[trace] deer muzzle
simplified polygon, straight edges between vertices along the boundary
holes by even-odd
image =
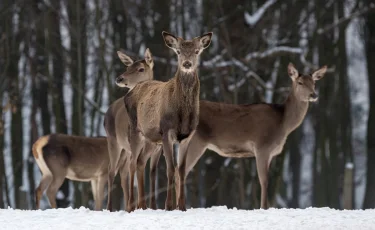
[[[317,101],[318,97],[318,96],[315,92],[311,94],[310,95],[310,101],[314,101],[313,102]]]
[[[187,69],[190,69],[192,67],[192,63],[190,61],[186,61],[183,63],[183,67]]]

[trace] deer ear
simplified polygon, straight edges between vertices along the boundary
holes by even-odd
[[[297,69],[296,69],[292,63],[289,63],[288,68],[288,74],[294,82],[294,80],[296,80],[299,74]]]
[[[313,73],[312,76],[313,80],[315,81],[319,80],[324,77],[324,73],[325,74],[327,70],[327,66],[326,65],[324,66],[318,70]]]
[[[133,60],[128,56],[122,52],[121,51],[117,51],[118,56],[123,63],[127,66],[129,66],[133,64]]]
[[[204,49],[208,47],[210,45],[212,36],[213,34],[213,32],[209,32],[209,33],[203,35],[199,37],[198,37],[200,44],[201,48]]]
[[[153,68],[154,64],[152,55],[149,49],[150,48],[147,48],[144,55],[145,57],[145,59],[146,63],[151,67],[149,68]]]
[[[177,49],[178,45],[178,39],[173,35],[167,32],[163,31],[162,34],[163,37],[165,42],[166,46],[172,49]]]

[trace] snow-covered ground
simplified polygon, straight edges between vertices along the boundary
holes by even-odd
[[[289,230],[296,229],[300,230],[305,229],[317,230],[334,229],[354,229],[358,230],[375,229],[375,209],[369,210],[346,210],[342,211],[326,208],[286,209],[252,210],[246,210],[228,209],[224,206],[219,207],[190,209],[186,212],[175,211],[167,212],[163,210],[138,210],[130,214],[124,211],[115,212],[103,211],[93,211],[84,208],[76,209],[69,208],[65,209],[54,209],[33,211],[27,210],[0,209],[0,230],[13,230],[17,229],[28,230],[32,230],[67,229],[71,230],[86,229],[96,229],[100,230],[111,229],[179,229],[251,229],[287,229]]]

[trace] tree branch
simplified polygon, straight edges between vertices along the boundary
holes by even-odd
[[[302,49],[298,47],[279,46],[278,47],[274,47],[269,49],[262,52],[255,52],[247,54],[245,58],[245,61],[250,61],[254,59],[263,59],[269,57],[278,55],[283,54],[302,54]]]
[[[353,19],[369,12],[375,9],[375,4],[373,3],[371,3],[368,7],[364,7],[364,8],[359,10],[356,12],[349,15],[345,17],[340,18],[340,19],[333,23],[324,27],[325,28],[320,28],[316,31],[319,35],[329,31],[330,30],[334,29],[335,27],[339,26],[344,23],[346,23]]]
[[[253,26],[257,24],[269,7],[270,8],[275,2],[276,4],[277,0],[269,0],[266,2],[258,9],[251,15],[247,12],[244,13],[244,16],[246,24],[253,27]]]

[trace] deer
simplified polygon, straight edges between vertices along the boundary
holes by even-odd
[[[299,73],[291,62],[288,66],[288,74],[292,81],[291,92],[283,104],[270,104],[262,103],[258,104],[238,105],[219,103],[202,100],[200,102],[199,123],[196,130],[188,143],[184,143],[181,147],[181,151],[186,151],[186,160],[185,175],[186,177],[203,154],[207,148],[212,150],[224,157],[236,158],[255,157],[257,170],[261,188],[261,197],[260,208],[264,209],[268,208],[267,194],[268,182],[268,173],[271,161],[273,157],[281,153],[284,145],[289,134],[301,125],[308,110],[309,102],[313,102],[317,101],[318,97],[315,91],[315,82],[321,79],[326,72],[327,66],[322,67],[311,74],[305,75]],[[177,176],[178,172],[176,170],[176,196],[183,191],[183,180],[179,181]]]
[[[131,151],[129,142],[130,138],[128,130],[130,123],[129,116],[124,104],[124,95],[110,105],[105,115],[104,122],[104,126],[107,136],[109,160],[108,171],[108,191],[107,210],[112,211],[112,191],[114,178],[120,165],[123,164],[121,159],[129,159]],[[120,87],[124,87],[129,89],[128,94],[132,91],[136,84],[144,81],[153,80],[153,68],[154,64],[151,51],[147,48],[144,55],[144,59],[140,60],[134,62],[131,58],[122,52],[118,51],[117,54],[120,59],[127,68],[126,72],[125,72],[116,78],[116,84]],[[144,198],[144,169],[151,154],[156,151],[160,151],[161,146],[148,141],[144,140],[142,152],[138,155],[137,163],[138,195],[138,202],[137,207],[143,209],[147,208]],[[134,202],[133,185],[130,191],[124,192],[124,198],[127,202],[126,210],[129,211],[135,210],[127,207],[134,207]],[[155,197],[151,197],[150,202],[150,206],[154,209],[156,209],[156,204]],[[127,177],[121,177],[121,184],[127,184]],[[156,178],[156,170],[150,172],[152,178]],[[151,184],[151,188],[155,191],[155,184]],[[153,159],[151,165],[155,164]]]
[[[66,178],[75,181],[91,182],[92,190],[95,203],[95,210],[101,210],[104,197],[104,187],[107,182],[108,166],[109,162],[107,142],[106,137],[87,137],[59,134],[42,135],[32,146],[32,152],[38,166],[42,173],[42,178],[38,186],[35,191],[36,210],[40,208],[40,201],[42,196],[45,191],[52,208],[56,208],[56,194]],[[128,166],[125,158],[123,158],[119,170],[122,178],[127,173]],[[127,188],[124,183],[123,190],[127,192]]]
[[[52,208],[56,208],[56,194],[59,188],[62,184],[65,178],[76,181],[91,181],[92,188],[95,204],[95,210],[101,210],[104,197],[104,187],[108,180],[108,172],[110,160],[109,149],[108,140],[113,140],[111,136],[97,138],[76,136],[61,134],[51,134],[40,137],[33,145],[32,149],[35,160],[42,173],[42,178],[38,187],[35,192],[36,208],[39,209],[40,199],[47,188],[47,196]],[[137,82],[152,78],[154,75],[147,70],[143,71],[133,72],[134,68],[140,63],[145,63],[144,59],[135,62],[123,52],[119,51],[117,53],[121,61],[128,66],[128,70],[123,74],[116,78],[116,83],[131,90]],[[128,202],[128,183],[126,183],[128,173],[129,163],[125,149],[122,149],[117,162],[115,171],[120,173],[122,190],[124,194],[124,202]],[[122,100],[121,103],[113,103],[114,106],[119,105],[118,110],[124,112],[124,106]],[[146,51],[147,56],[152,55],[148,49]],[[150,178],[155,177],[156,172],[154,171]],[[154,197],[152,206],[156,207]],[[140,156],[140,162],[144,162],[143,158]],[[125,114],[123,120],[127,123]],[[149,157],[147,154],[141,155],[142,156]],[[139,168],[143,167],[140,164]]]
[[[188,141],[198,125],[200,84],[198,73],[198,64],[199,58],[203,50],[210,46],[213,32],[188,40],[173,35],[163,30],[162,35],[166,46],[171,49],[177,54],[178,62],[177,70],[174,76],[167,82],[152,80],[140,82],[128,93],[124,97],[125,106],[129,116],[129,140],[131,151],[129,170],[130,182],[130,193],[132,193],[135,172],[137,168],[137,160],[146,140],[159,145],[161,144],[167,167],[167,194],[165,205],[165,210],[172,210],[173,206],[171,189],[173,184],[174,174],[175,169],[173,155],[178,155],[178,163],[176,167],[183,182],[184,181],[185,165],[186,157],[182,154],[178,154],[180,143]],[[178,197],[177,208],[182,211],[186,211],[184,194],[182,191]],[[128,202],[128,210],[134,210],[133,202]]]

